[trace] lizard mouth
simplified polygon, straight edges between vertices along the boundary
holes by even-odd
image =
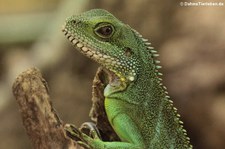
[[[68,31],[64,26],[62,30],[64,34],[73,45],[78,48],[79,51],[83,54],[99,63],[104,66],[108,69],[113,70],[110,68],[117,67],[122,64],[121,63],[117,58],[116,58],[109,56],[103,52],[104,51],[98,49],[98,50],[92,47],[87,43],[82,38],[75,35],[74,35]]]
[[[103,53],[98,51],[93,48],[90,48],[87,43],[84,42],[84,40],[76,36],[73,36],[63,25],[62,31],[67,38],[73,45],[73,46],[77,47],[78,50],[83,54],[92,59],[96,61],[102,65],[103,65],[103,67],[105,63],[105,66],[103,69],[105,73],[108,77],[108,83],[111,83],[115,81],[113,80],[117,80],[120,78],[110,69],[111,68],[106,66],[116,66],[117,63],[121,63],[118,60]],[[104,64],[102,64],[103,62]]]
[[[63,31],[64,34],[67,38],[74,46],[78,48],[81,53],[91,58],[94,57],[98,58],[97,57],[98,55],[100,59],[101,54],[93,49],[94,48],[90,48],[86,45],[83,43],[85,42],[81,41],[83,40],[77,37],[74,37],[68,30],[63,27],[62,31]]]

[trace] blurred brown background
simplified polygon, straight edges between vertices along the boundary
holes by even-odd
[[[85,121],[89,121],[88,115],[91,104],[91,90],[92,80],[96,71],[97,65],[77,52],[65,38],[61,31],[61,27],[66,17],[93,8],[103,8],[111,12],[117,17],[137,30],[146,38],[151,41],[160,54],[164,82],[180,114],[193,144],[195,149],[220,149],[225,148],[225,18],[225,1],[223,6],[180,6],[180,1],[176,0],[169,1],[155,0],[111,0],[107,1],[99,0],[47,0],[43,1],[33,0],[22,0],[18,1],[10,0],[0,0],[0,121],[0,149],[19,149],[32,148],[22,124],[17,104],[11,93],[11,87],[14,80],[17,75],[28,68],[34,66],[40,69],[49,84],[52,101],[59,115],[63,121],[79,125]],[[224,2],[220,1],[210,0],[210,2]]]

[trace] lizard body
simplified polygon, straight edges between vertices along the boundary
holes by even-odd
[[[97,149],[142,149],[175,148],[177,149],[192,148],[186,133],[186,131],[183,127],[176,109],[170,99],[164,86],[162,85],[160,75],[163,75],[157,70],[161,67],[157,65],[160,62],[155,59],[158,55],[157,53],[147,40],[143,38],[140,34],[129,26],[120,21],[107,11],[99,9],[94,9],[77,16],[73,16],[67,19],[63,31],[67,37],[73,44],[74,46],[78,47],[79,51],[91,59],[95,61],[107,69],[115,75],[114,79],[107,85],[104,91],[105,100],[104,104],[108,119],[114,130],[121,140],[121,142],[105,142],[97,137],[92,138],[82,133],[83,141],[78,143],[85,145],[90,148]]]

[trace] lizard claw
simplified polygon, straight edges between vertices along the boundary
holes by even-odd
[[[72,139],[76,141],[81,141],[82,139],[82,135],[80,131],[79,132],[79,128],[78,130],[74,125],[70,124],[66,124],[64,127],[65,131],[66,131],[66,135]]]
[[[75,128],[77,127],[71,124],[66,124],[64,127],[67,136],[75,141],[76,141],[77,144],[85,149],[91,149],[90,147],[83,138],[86,137],[86,134],[82,133],[78,128]]]
[[[86,134],[92,138],[94,139],[98,139],[102,140],[100,133],[97,127],[95,126],[97,125],[92,122],[86,122],[82,124],[80,128],[81,132],[85,133]]]
[[[85,148],[86,149],[91,149],[91,148],[88,144],[92,141],[94,140],[92,139],[100,139],[100,135],[98,130],[94,123],[90,122],[85,122],[87,123],[82,124],[81,128],[79,129],[75,126],[71,124],[67,124],[64,126],[65,132],[66,130],[66,135],[75,141],[76,141],[77,144]]]

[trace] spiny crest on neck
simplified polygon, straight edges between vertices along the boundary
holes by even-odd
[[[158,64],[160,64],[160,61],[155,58],[159,56],[158,52],[153,48],[155,47],[152,47],[150,41],[149,43],[148,39],[143,38],[143,37],[140,33],[133,29],[134,33],[143,41],[145,46],[146,46],[146,51],[147,49],[150,55],[149,60],[153,60],[153,63],[155,67],[155,73],[157,76],[159,80],[159,83],[161,83],[162,79],[161,80],[162,73],[160,72],[159,71],[160,68],[161,70],[162,66]]]
[[[145,46],[146,46],[146,50],[148,50],[150,55],[149,60],[153,60],[153,63],[155,67],[155,73],[157,77],[158,81],[158,83],[163,89],[165,94],[165,98],[168,102],[170,107],[172,107],[175,115],[176,117],[176,122],[179,123],[180,128],[185,136],[187,144],[190,144],[190,139],[187,135],[187,131],[183,128],[183,123],[180,119],[180,114],[178,114],[177,110],[178,109],[173,106],[173,101],[171,100],[169,95],[168,94],[167,88],[162,84],[162,80],[161,76],[164,75],[158,70],[162,68],[161,64],[160,66],[160,61],[156,59],[159,55],[157,51],[156,51],[153,46],[152,48],[150,41],[149,43],[148,39],[143,38],[143,37],[140,33],[133,29],[132,29],[137,36],[143,41]],[[191,144],[189,147],[190,148],[192,148]]]

